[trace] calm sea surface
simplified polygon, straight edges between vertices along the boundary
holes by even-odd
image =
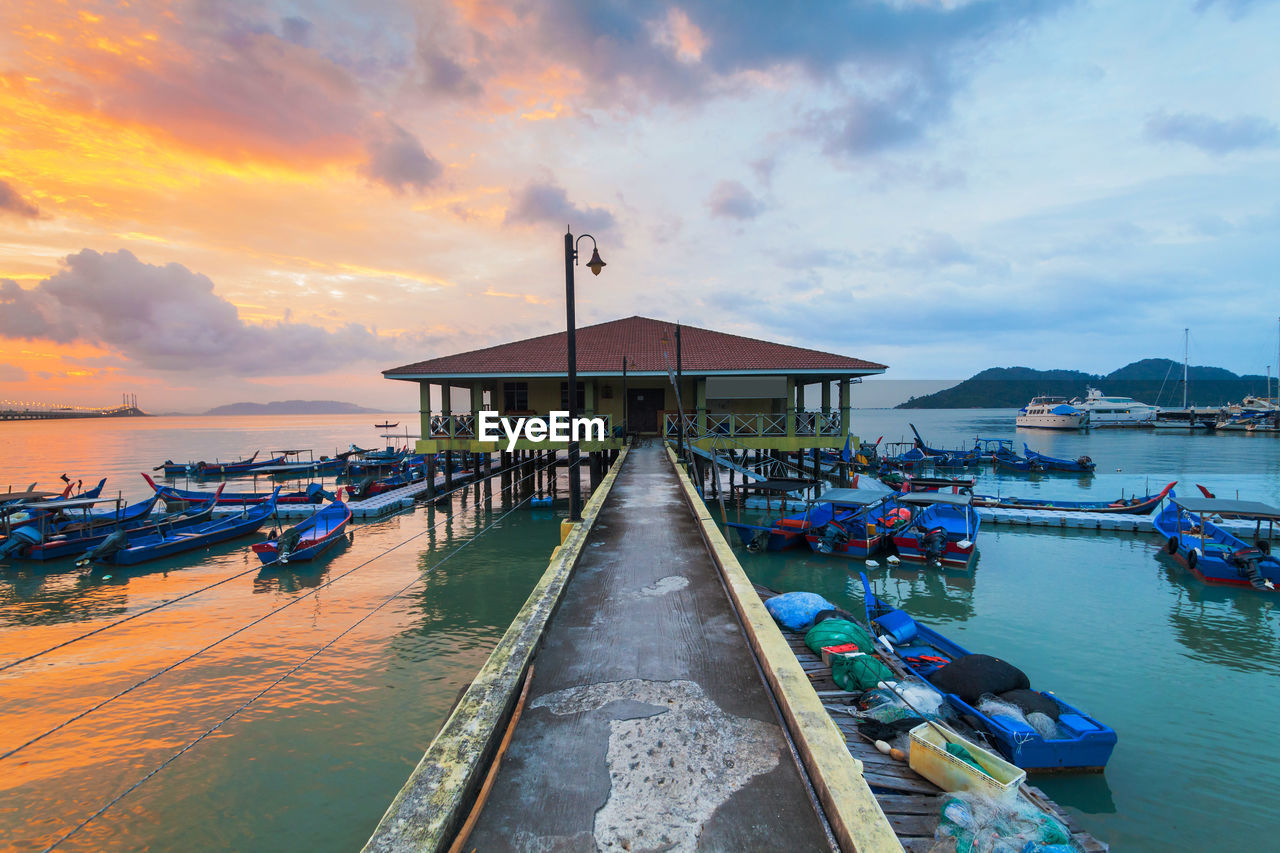
[[[1121,851],[1275,849],[1280,821],[1280,688],[1280,618],[1277,595],[1205,585],[1164,554],[1157,535],[987,527],[979,534],[976,566],[969,572],[881,568],[867,571],[877,592],[972,650],[1003,656],[1027,672],[1034,686],[1054,691],[1116,728],[1120,740],[1104,776],[1034,776],[1033,781],[1079,818],[1079,823]],[[979,491],[1085,500],[1156,491],[1174,479],[1185,494],[1200,482],[1222,497],[1241,497],[1280,505],[1280,439],[1274,436],[1161,434],[1136,430],[1097,430],[1087,434],[1014,429],[1012,410],[917,411],[865,410],[854,413],[857,434],[871,441],[908,439],[913,421],[931,447],[970,447],[975,436],[1009,438],[1051,455],[1072,458],[1086,453],[1098,463],[1097,476],[979,474]],[[778,590],[812,590],[845,607],[861,609],[860,562],[819,557],[806,550],[754,555],[736,548],[751,578]]]
[[[297,603],[0,762],[0,850],[43,849],[385,601],[377,612],[58,848],[68,850],[215,850],[348,851],[361,845],[543,570],[565,510],[518,510],[499,522],[502,532],[456,550],[505,511],[496,495],[491,511],[456,497],[449,513],[422,509],[354,527],[354,540],[309,568],[260,575],[243,541],[102,578],[82,577],[66,560],[41,571],[27,563],[0,564],[0,665],[227,577],[244,576],[0,674],[0,753],[5,752],[292,601]],[[977,566],[971,573],[882,569],[870,573],[882,593],[973,649],[998,653],[1026,670],[1036,686],[1056,690],[1117,728],[1121,741],[1104,777],[1041,777],[1036,781],[1117,850],[1271,849],[1279,823],[1280,746],[1269,728],[1280,721],[1278,622],[1273,596],[1205,586],[1163,555],[1153,535],[991,528],[981,533]],[[1100,465],[1095,478],[981,476],[985,490],[1096,499],[1160,489],[1170,479],[1280,504],[1280,440],[1264,436],[1162,435],[1122,431],[1059,435],[1012,429],[1012,411],[856,411],[857,433],[892,441],[909,435],[910,419],[936,447],[968,446],[975,435],[1023,439],[1052,456],[1091,455]],[[0,485],[52,484],[61,472],[93,481],[109,475],[108,491],[136,501],[150,492],[137,473],[164,461],[231,459],[260,448],[311,447],[318,453],[379,444],[373,416],[310,416],[0,423]],[[846,606],[861,606],[855,563],[803,555],[751,555],[742,561],[756,580],[779,589],[815,590]]]
[[[0,563],[0,665],[224,578],[243,577],[0,674],[0,754],[294,600],[292,606],[0,762],[0,850],[41,850],[400,590],[407,590],[57,849],[64,850],[351,851],[362,845],[446,716],[545,569],[564,510],[520,508],[468,548],[456,550],[505,511],[496,493],[491,512],[455,497],[450,513],[423,509],[354,527],[354,542],[296,570],[259,573],[244,540],[102,577],[83,577],[65,560],[42,570],[27,563]],[[257,449],[314,447],[317,454],[379,443],[374,416],[296,416],[0,423],[0,484],[51,483],[62,472],[87,479],[108,475],[108,490],[136,500],[150,493],[139,473],[164,460],[232,459]],[[357,569],[318,593],[321,583]]]

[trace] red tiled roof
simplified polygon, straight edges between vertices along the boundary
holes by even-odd
[[[846,356],[681,325],[681,360],[684,373],[729,371],[829,371],[832,375],[881,372],[887,366]],[[637,373],[666,371],[668,362],[662,355],[666,350],[672,369],[675,365],[674,323],[635,316],[576,329],[578,372],[583,373],[620,373],[623,354],[630,360],[628,369]],[[468,352],[441,357],[382,371],[387,378],[409,378],[438,375],[449,376],[545,374],[564,374],[568,355],[565,331]],[[665,333],[670,343],[661,343]]]

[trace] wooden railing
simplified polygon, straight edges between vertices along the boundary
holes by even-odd
[[[700,428],[698,415],[686,413],[683,417],[685,437],[696,438],[705,435],[718,435],[734,437],[777,437],[790,435],[806,437],[830,437],[843,435],[841,411],[837,409],[824,413],[820,411],[796,411],[794,432],[787,433],[787,415],[782,413],[718,413],[705,415],[705,430]],[[663,433],[665,437],[674,438],[679,433],[680,415],[674,412],[664,412]]]

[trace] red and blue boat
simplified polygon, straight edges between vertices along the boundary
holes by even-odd
[[[141,474],[154,491],[168,502],[181,501],[200,505],[214,499],[218,505],[248,505],[262,503],[272,498],[273,492],[226,492],[221,487],[215,492],[174,488],[157,484],[148,474]],[[302,490],[279,493],[276,499],[277,504],[320,504],[329,495],[320,484],[312,483]]]
[[[1142,496],[1122,497],[1112,501],[1069,501],[1050,498],[1042,499],[1031,499],[1006,496],[974,495],[972,501],[973,506],[983,508],[994,508],[1039,511],[1066,511],[1100,513],[1149,515],[1173,489],[1177,481],[1169,483],[1160,493]]]
[[[129,566],[209,546],[250,534],[258,530],[275,511],[275,499],[248,507],[243,512],[178,528],[171,525],[161,524],[137,532],[124,530],[114,532],[101,543],[77,560],[76,566],[86,566],[91,563],[102,565]],[[214,504],[210,503],[203,511],[212,512]]]
[[[1280,509],[1259,502],[1210,498],[1179,497],[1171,494],[1168,503],[1153,519],[1154,530],[1165,539],[1165,551],[1207,583],[1247,587],[1273,593],[1280,584],[1280,562],[1271,552],[1270,542],[1276,521],[1280,521]],[[1214,523],[1211,517],[1251,520],[1255,522],[1254,540],[1251,544]],[[1267,536],[1261,535],[1264,520],[1267,524]]]
[[[286,564],[315,559],[342,538],[346,526],[352,518],[352,511],[343,501],[336,501],[325,506],[297,525],[276,535],[271,535],[267,541],[254,544],[251,548],[263,564]]]
[[[817,499],[830,509],[830,519],[823,525],[812,528],[803,538],[814,553],[861,559],[866,559],[875,555],[883,548],[892,527],[910,516],[910,511],[892,506],[891,502],[898,497],[897,493],[863,489],[832,489]]]
[[[917,621],[904,611],[893,607],[874,594],[865,575],[861,575],[866,616],[882,647],[929,687],[938,692],[961,717],[976,728],[1013,764],[1028,771],[1101,771],[1107,763],[1117,742],[1116,731],[1051,692],[1030,690],[1030,686],[1008,690],[998,697],[1005,707],[1012,706],[1023,712],[1045,714],[1054,725],[1049,737],[1025,721],[1009,714],[986,714],[976,706],[984,703],[965,699],[934,685],[933,680],[946,665],[972,654],[967,649]]]
[[[157,520],[150,515],[160,497],[154,494],[150,499],[126,506],[121,499],[81,498],[45,502],[46,509],[17,526],[4,525],[9,528],[7,538],[0,542],[0,558],[13,557],[43,561],[79,554],[101,542],[118,530],[140,528]],[[95,506],[115,502],[115,510],[94,511]],[[210,513],[203,513],[205,519]]]
[[[972,508],[972,495],[965,493],[920,491],[907,494],[899,494],[894,499],[895,504],[910,511],[909,517],[899,522],[890,533],[899,559],[933,565],[968,568],[976,549],[976,538],[982,520]]]
[[[260,468],[284,462],[286,457],[278,456],[257,462],[260,451],[255,451],[253,455],[247,458],[230,462],[210,462],[202,461],[183,463],[176,463],[171,460],[167,460],[152,470],[161,471],[165,477],[173,478],[185,476],[203,477],[208,476],[233,476],[251,473]]]

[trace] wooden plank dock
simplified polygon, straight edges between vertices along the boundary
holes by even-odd
[[[830,667],[806,647],[802,636],[786,632],[787,641],[843,736],[850,753],[864,764],[863,775],[903,846],[910,853],[930,850],[936,842],[934,836],[940,820],[942,790],[905,764],[881,753],[858,733],[854,718],[843,710],[854,706],[854,695],[839,688],[832,678]],[[1098,853],[1109,850],[1108,846],[1074,824],[1069,815],[1037,788],[1024,784],[1022,794],[1035,805],[1060,820],[1070,831],[1075,842],[1087,853]],[[762,598],[770,597],[773,592],[758,586]]]

